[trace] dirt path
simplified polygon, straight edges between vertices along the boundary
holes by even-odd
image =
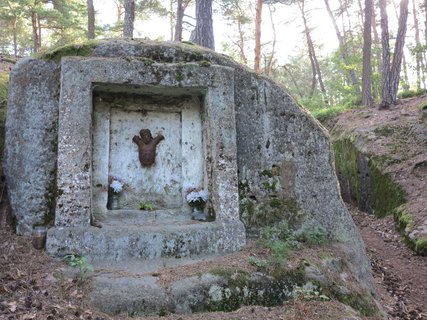
[[[406,246],[402,238],[396,230],[394,221],[392,216],[387,217],[382,219],[378,219],[373,216],[360,211],[353,206],[349,205],[349,208],[365,242],[368,254],[371,259],[376,285],[381,303],[392,320],[421,319],[427,319],[427,257],[418,256]]]

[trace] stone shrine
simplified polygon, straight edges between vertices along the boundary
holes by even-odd
[[[345,247],[352,262],[350,267],[356,278],[366,287],[370,287],[370,266],[359,234],[340,196],[327,132],[276,83],[251,71],[220,54],[190,44],[118,39],[60,48],[36,58],[23,59],[13,69],[10,80],[9,109],[6,125],[5,171],[9,195],[19,234],[30,234],[35,225],[52,225],[48,232],[47,252],[58,257],[71,253],[87,256],[92,261],[120,261],[124,259],[146,260],[170,257],[179,258],[236,251],[245,246],[247,234],[256,234],[261,227],[285,220],[294,228],[322,225],[327,231],[329,238]],[[186,189],[188,185],[206,192],[209,198],[204,209],[208,221],[194,220]],[[117,187],[116,193],[111,187],[114,180]]]

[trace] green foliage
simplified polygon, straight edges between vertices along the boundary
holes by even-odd
[[[249,256],[248,259],[248,263],[253,266],[256,266],[258,268],[262,268],[266,267],[268,262],[264,259],[260,259],[253,256]]]
[[[148,202],[142,201],[140,201],[138,205],[139,209],[142,210],[151,211],[155,210],[155,208],[153,204]]]
[[[82,0],[56,0],[52,2],[41,1],[20,0],[16,1],[0,0],[0,17],[2,32],[0,38],[0,45],[6,48],[9,53],[14,53],[13,43],[14,35],[16,36],[17,54],[24,55],[34,52],[32,36],[32,16],[36,15],[40,28],[48,32],[43,31],[41,37],[41,47],[44,48],[54,45],[61,45],[74,41],[81,41],[86,38],[86,24],[87,20],[86,11],[86,1]]]
[[[89,273],[93,272],[93,266],[87,261],[86,257],[75,254],[69,254],[65,256],[64,255],[63,259],[68,262],[69,265],[74,268],[78,268],[80,277],[82,278],[86,277]]]
[[[427,93],[427,89],[422,89],[418,90],[408,90],[402,91],[398,93],[398,98],[402,99],[414,97],[423,95]]]
[[[264,227],[261,231],[260,237],[260,241],[261,245],[262,245],[270,250],[272,257],[272,263],[277,266],[281,266],[285,263],[286,259],[290,253],[292,248],[296,248],[298,244],[289,229],[288,223],[285,221],[281,221],[280,223],[270,226]]]
[[[427,236],[424,236],[417,240],[415,244],[415,251],[419,254],[425,256],[427,256]]]
[[[306,243],[310,245],[321,245],[326,243],[328,239],[328,233],[326,229],[321,225],[317,225],[312,227],[304,226],[298,230],[294,233],[295,239],[300,242]]]
[[[312,115],[317,119],[320,121],[323,121],[330,118],[334,117],[348,109],[347,107],[341,106],[337,105],[339,106],[332,106],[328,108],[316,108],[311,110]]]
[[[314,245],[321,245],[327,242],[328,236],[326,229],[322,225],[312,226],[303,226],[299,229],[295,231],[291,231],[289,227],[288,222],[284,220],[278,223],[277,223],[272,226],[268,226],[261,229],[260,238],[260,243],[262,245],[270,250],[272,257],[272,263],[277,266],[282,266],[291,252],[293,250],[297,250],[301,248],[303,244]]]
[[[322,289],[310,283],[307,283],[302,286],[296,286],[294,291],[297,297],[300,299],[307,301],[314,301],[312,300],[321,301],[329,301],[330,299],[328,296],[322,293]]]

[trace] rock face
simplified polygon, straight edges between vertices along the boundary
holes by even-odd
[[[14,214],[18,221],[17,233],[29,234],[34,225],[45,223],[55,213],[56,234],[61,233],[61,227],[81,227],[90,228],[89,223],[95,213],[93,196],[98,185],[91,184],[96,174],[91,142],[93,133],[91,113],[92,98],[99,94],[107,101],[113,101],[116,93],[129,95],[140,94],[154,98],[161,96],[161,103],[165,106],[175,91],[182,97],[200,100],[204,156],[202,184],[210,193],[209,211],[218,223],[235,223],[235,230],[239,230],[239,216],[248,234],[257,233],[260,228],[286,219],[294,228],[323,226],[332,240],[340,243],[346,248],[355,275],[365,287],[371,288],[370,267],[361,238],[340,196],[328,133],[277,84],[270,80],[254,73],[224,56],[192,45],[120,39],[64,48],[48,53],[38,59],[28,59],[18,64],[11,75],[6,138],[7,142],[5,160],[8,189]],[[104,171],[104,180],[98,184],[99,190],[107,197],[108,182]],[[108,161],[102,165],[108,169]],[[130,147],[136,147],[130,140]]]
[[[8,113],[6,123],[6,144],[4,157],[5,165],[5,173],[7,181],[10,200],[14,216],[16,217],[18,234],[30,234],[34,225],[39,224],[44,224],[46,220],[53,217],[55,206],[55,193],[57,133],[59,84],[60,68],[58,64],[35,59],[24,59],[17,64],[11,74],[12,81],[10,85]]]

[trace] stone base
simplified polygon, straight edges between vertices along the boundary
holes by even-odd
[[[187,219],[168,217],[171,219],[164,219],[169,216],[163,212],[119,211],[101,222],[101,228],[95,227],[57,227],[49,229],[47,237],[46,249],[49,254],[55,256],[63,256],[67,254],[76,254],[84,256],[94,261],[99,260],[109,260],[138,259],[145,260],[169,257],[181,258],[202,255],[226,253],[239,250],[246,244],[245,230],[243,224],[239,221],[226,221],[200,222]]]

